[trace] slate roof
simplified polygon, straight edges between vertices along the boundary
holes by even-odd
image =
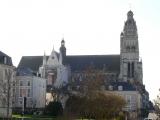
[[[117,90],[118,92],[118,86],[123,86],[123,91],[136,91],[136,88],[131,84],[127,82],[113,82],[109,84],[112,86],[113,86],[113,90]]]
[[[17,68],[16,72],[17,70],[16,75],[17,76],[33,76],[34,75],[33,71],[29,68],[24,68],[20,67],[22,68]]]
[[[43,61],[43,56],[23,56],[20,61],[19,66],[18,64],[18,68],[28,68],[35,72],[37,72],[38,71],[40,66],[42,65]],[[48,55],[47,58],[48,60]]]
[[[70,66],[72,71],[78,71],[85,70],[89,65],[93,65],[95,69],[103,69],[104,67],[104,65],[107,71],[118,72],[120,71],[120,55],[77,55],[75,56],[67,56],[67,62]]]
[[[0,64],[5,64],[11,66],[13,66],[11,57],[10,57],[6,54],[1,51],[0,52]],[[6,64],[4,60],[4,59],[6,56]]]
[[[85,70],[88,66],[92,64],[97,69],[103,69],[105,64],[107,70],[110,71],[119,72],[120,70],[120,55],[76,55],[74,56],[67,56],[66,59],[68,60],[66,60],[69,65],[70,65],[71,69],[71,71],[78,71]],[[23,56],[20,61],[19,66],[18,64],[18,68],[20,67],[29,68],[34,71],[38,71],[40,65],[41,66],[43,62],[43,56]],[[47,58],[48,60],[48,55]]]

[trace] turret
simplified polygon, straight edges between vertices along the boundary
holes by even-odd
[[[66,65],[66,50],[64,38],[61,42],[60,53],[60,57],[62,58],[60,58],[63,65]]]
[[[47,61],[46,60],[46,55],[44,51],[43,62],[43,66],[46,65]]]
[[[127,19],[129,20],[133,19],[133,12],[130,10],[127,14]]]

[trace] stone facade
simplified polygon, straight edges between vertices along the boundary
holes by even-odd
[[[10,118],[12,115],[12,107],[13,91],[13,87],[15,75],[15,68],[12,64],[12,62],[11,58],[7,55],[3,53],[0,50],[0,118]]]
[[[142,83],[140,84],[144,83],[142,81],[143,78],[141,77],[143,76],[142,71],[142,61],[140,61],[139,52],[138,36],[136,23],[133,17],[133,12],[131,11],[130,10],[127,14],[127,21],[125,23],[124,28],[122,33],[121,31],[120,40],[121,44],[120,49],[121,47],[120,54],[120,79],[123,81],[135,82],[136,81]]]
[[[24,98],[26,98],[26,108],[43,108],[45,107],[46,99],[46,79],[39,77],[31,75],[32,76],[26,75],[24,75],[20,74],[16,76],[16,81],[17,83],[15,87],[16,92],[15,97],[15,99],[13,107],[16,108],[23,108],[24,106]]]
[[[47,90],[48,92],[52,90],[50,89],[54,87],[59,88],[66,85],[68,82],[69,74],[70,70],[69,72],[69,67],[65,65],[65,63],[63,59],[66,55],[62,55],[65,54],[65,44],[63,39],[61,43],[60,53],[59,55],[56,51],[55,52],[53,47],[53,49],[50,56],[46,60],[46,56],[44,53],[43,59],[43,63],[41,67],[39,69],[38,74],[40,74],[42,78],[46,78],[47,80]]]
[[[108,78],[111,82],[116,81],[126,82],[137,83],[143,84],[143,79],[142,62],[140,59],[139,55],[139,51],[138,36],[136,23],[133,17],[133,13],[134,12],[130,11],[127,14],[127,19],[124,26],[123,31],[120,36],[120,44],[121,42],[120,49],[120,60],[119,58],[120,66],[119,64],[120,69],[119,72],[115,71],[111,70],[113,71],[108,70],[110,64],[106,65],[104,62],[100,64],[104,67],[99,68],[99,70],[103,70],[105,74],[109,74],[112,75]],[[77,79],[78,76],[79,78],[79,75],[83,76],[83,72],[86,70],[84,68],[80,69],[79,69],[81,67],[80,65],[78,69],[72,71],[72,67],[78,66],[77,64],[81,63],[80,62],[75,62],[74,66],[70,64],[70,56],[66,56],[66,51],[65,44],[64,40],[62,40],[59,54],[53,50],[47,61],[45,55],[43,58],[43,62],[42,71],[39,73],[43,75],[42,76],[46,78],[46,72],[49,71],[49,73],[52,69],[52,71],[55,76],[54,85],[58,87],[60,87],[62,83],[65,84],[67,83],[69,79],[73,79],[71,80]],[[98,60],[100,56],[96,56],[95,59],[94,56],[90,56],[94,59],[92,60],[91,60],[87,63],[88,67],[91,65],[96,66],[96,60]],[[80,56],[79,55],[80,59],[76,59],[82,62],[85,61],[85,57],[86,56]],[[79,56],[75,56],[74,55],[73,61],[77,57]],[[87,59],[86,61],[90,58],[86,58]],[[98,68],[100,65],[97,65]],[[104,59],[106,58],[101,58]],[[44,75],[45,72],[45,77]]]

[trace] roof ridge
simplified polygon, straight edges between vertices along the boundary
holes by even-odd
[[[5,53],[1,51],[0,50],[0,54],[5,55],[3,56],[11,57],[9,56]]]
[[[66,55],[69,56],[120,56],[120,54],[100,54],[98,55]]]

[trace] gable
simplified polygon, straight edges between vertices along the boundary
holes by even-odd
[[[20,61],[19,66],[18,64],[18,68],[29,68],[35,72],[37,72],[38,71],[40,66],[42,65],[43,61],[43,56],[23,56]]]

